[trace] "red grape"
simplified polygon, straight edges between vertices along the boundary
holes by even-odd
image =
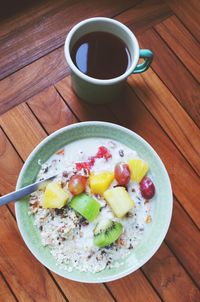
[[[117,164],[116,164],[114,172],[115,178],[117,180],[118,184],[122,186],[126,186],[129,183],[131,174],[129,169],[128,164],[124,163],[119,163]]]
[[[149,177],[145,177],[141,180],[140,185],[140,190],[143,197],[143,198],[148,199],[150,199],[154,196],[155,192],[155,187],[152,181]]]
[[[70,192],[74,195],[77,195],[85,191],[86,187],[87,179],[85,176],[79,175],[73,175],[70,179],[68,184],[68,188]]]

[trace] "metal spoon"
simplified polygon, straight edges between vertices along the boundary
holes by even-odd
[[[55,176],[48,177],[48,178],[34,183],[24,187],[18,190],[0,197],[0,206],[8,203],[12,201],[16,201],[16,200],[20,199],[25,196],[28,195],[33,192],[40,188],[49,182],[49,181],[54,179],[57,175],[53,175]]]

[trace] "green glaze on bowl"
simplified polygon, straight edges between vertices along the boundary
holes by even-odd
[[[123,127],[114,124],[102,122],[84,122],[65,127],[55,132],[42,141],[32,152],[26,161],[20,173],[17,185],[17,189],[34,182],[40,169],[40,163],[44,163],[48,158],[58,150],[67,144],[80,139],[94,137],[100,137],[114,139],[137,151],[138,155],[149,163],[150,168],[156,189],[156,195],[154,199],[153,221],[149,226],[142,240],[129,256],[123,260],[119,268],[107,269],[97,273],[88,273],[75,270],[68,272],[65,266],[57,264],[48,247],[42,246],[39,232],[33,224],[33,217],[28,215],[28,197],[15,203],[16,216],[19,229],[24,240],[30,250],[39,261],[48,268],[59,275],[72,280],[89,283],[95,283],[106,282],[118,279],[127,275],[133,272],[139,268],[151,258],[157,250],[163,241],[169,227],[172,213],[172,192],[169,178],[166,170],[161,160],[157,154],[149,144],[137,134]]]

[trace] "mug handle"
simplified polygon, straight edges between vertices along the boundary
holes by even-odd
[[[153,52],[147,49],[140,49],[139,58],[143,58],[144,60],[144,62],[140,64],[139,63],[133,71],[132,74],[141,73],[146,71],[150,66],[153,59]]]

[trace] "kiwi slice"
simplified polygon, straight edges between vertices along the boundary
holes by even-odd
[[[100,210],[100,204],[93,198],[84,193],[82,193],[72,198],[70,205],[74,210],[80,214],[86,219],[90,222],[94,220],[98,215]]]
[[[94,230],[94,244],[99,247],[104,247],[108,246],[114,242],[119,238],[123,231],[123,227],[121,223],[115,221],[109,220],[101,220],[96,226]]]

